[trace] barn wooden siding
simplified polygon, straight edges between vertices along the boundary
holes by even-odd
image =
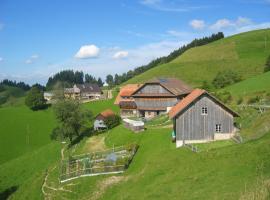
[[[171,93],[166,89],[160,85],[158,84],[146,84],[145,86],[138,91],[137,90],[137,94],[166,94],[171,95]]]
[[[172,107],[178,102],[177,98],[135,98],[135,101],[138,109],[141,110],[167,110],[167,107]]]
[[[216,131],[216,124],[221,124],[221,133],[232,133],[234,128],[233,121],[233,116],[222,107],[214,101],[208,96],[202,95],[198,100],[194,102],[178,115],[175,119],[174,123],[174,127],[176,134],[176,140],[214,140],[214,135]],[[207,107],[208,113],[207,115],[202,115],[202,107]]]

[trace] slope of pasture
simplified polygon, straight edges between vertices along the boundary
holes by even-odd
[[[233,144],[233,143],[221,145],[220,143],[214,147],[196,154],[186,148],[175,149],[175,144],[171,142],[170,129],[149,129],[145,132],[136,134],[126,129],[122,125],[104,134],[106,143],[108,147],[116,146],[134,142],[138,143],[140,147],[129,168],[124,174],[80,178],[60,185],[57,178],[58,171],[54,170],[49,178],[48,184],[56,188],[61,188],[72,191],[70,193],[63,190],[51,190],[50,192],[54,199],[115,199],[203,199],[238,199],[246,191],[253,191],[259,179],[269,179],[270,175],[270,162],[269,158],[270,144],[270,133],[259,139],[247,142],[243,144]],[[22,199],[19,193],[15,194],[16,199]],[[27,190],[23,195],[27,196]]]
[[[182,55],[170,62],[165,64],[163,64],[151,69],[140,75],[136,76],[128,81],[126,83],[138,83],[146,81],[154,77],[175,77],[181,79],[194,86],[200,86],[204,80],[212,81],[216,74],[220,71],[227,69],[231,69],[239,72],[244,79],[257,75],[262,73],[267,56],[270,54],[270,29],[263,29],[239,34],[216,41],[207,45],[194,48],[187,51]]]
[[[235,96],[244,96],[260,92],[270,92],[270,72],[269,72],[253,77],[227,87],[222,90],[225,90],[231,92],[232,95]]]
[[[42,191],[41,190],[41,186],[44,180],[46,170],[51,166],[56,166],[61,157],[60,150],[61,145],[57,142],[52,142],[48,144],[41,147],[9,161],[4,163],[0,165],[0,199],[8,196],[15,192],[15,193],[19,193],[21,197],[18,199],[43,199]]]
[[[36,111],[32,111],[23,105],[14,107],[8,106],[0,108],[0,180],[0,198],[7,193],[11,192],[15,192],[13,198],[24,199],[42,199],[43,197],[41,190],[41,186],[44,180],[46,169],[57,166],[56,161],[60,159],[61,155],[60,150],[61,145],[57,142],[51,141],[49,136],[52,130],[56,125],[56,121],[54,117],[52,107],[46,110]],[[114,99],[109,100],[90,102],[82,105],[84,109],[91,110],[95,115],[101,111],[110,108],[116,112],[118,111],[117,107],[113,105]],[[30,186],[32,190],[28,190]]]
[[[49,135],[56,124],[52,111],[52,109],[50,109],[39,111],[32,111],[25,106],[18,106],[14,107],[8,106],[6,107],[0,108],[0,126],[1,124],[0,133],[0,164],[24,154],[24,153],[32,151],[42,146],[51,142]]]

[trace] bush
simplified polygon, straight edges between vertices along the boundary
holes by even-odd
[[[215,88],[223,88],[234,83],[241,81],[241,79],[240,75],[235,72],[231,70],[224,70],[226,71],[218,72],[212,83],[213,84]]]
[[[259,96],[254,96],[256,97],[251,97],[248,101],[249,105],[250,104],[258,103],[261,99],[261,97]]]
[[[119,125],[121,120],[121,117],[117,115],[112,115],[114,116],[111,116],[107,118],[106,117],[105,123],[108,129],[114,128],[115,127]]]
[[[32,87],[26,97],[25,102],[25,103],[30,109],[35,110],[44,109],[46,106],[46,102],[43,95],[43,91],[42,91],[37,87]]]
[[[1,105],[7,102],[7,101],[9,97],[9,95],[8,95],[4,94],[6,95],[1,95],[0,98],[0,105]]]
[[[1,92],[5,91],[5,87],[1,84],[0,85],[0,92]]]
[[[240,97],[237,101],[238,106],[239,105],[243,103],[243,97]]]
[[[220,99],[222,102],[226,103],[230,103],[232,100],[232,96],[230,92],[226,91],[222,92],[220,92],[215,94],[219,100]]]
[[[207,91],[211,91],[213,89],[213,85],[207,81],[203,81],[202,88],[203,89]]]

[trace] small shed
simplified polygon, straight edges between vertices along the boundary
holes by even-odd
[[[112,110],[108,109],[106,110],[105,110],[97,115],[94,122],[94,130],[103,130],[107,128],[106,123],[105,125],[105,120],[109,117],[114,116],[115,114]]]
[[[145,131],[144,130],[144,122],[140,121],[130,120],[132,119],[123,119],[124,126],[129,129],[135,132]]]
[[[174,125],[174,131],[176,135],[176,146],[179,147],[185,144],[192,143],[201,143],[216,140],[222,140],[229,139],[235,135],[236,129],[234,126],[234,117],[239,117],[239,115],[206,91],[199,89],[195,89],[187,96],[172,108],[169,113],[170,118],[173,119]]]

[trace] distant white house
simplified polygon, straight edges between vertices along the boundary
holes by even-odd
[[[47,101],[51,101],[54,95],[52,92],[44,92],[44,99]]]

